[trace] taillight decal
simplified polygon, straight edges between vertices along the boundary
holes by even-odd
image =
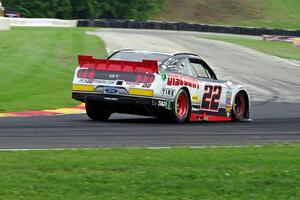
[[[78,70],[77,74],[77,78],[82,78],[82,70]]]
[[[88,76],[88,70],[85,70],[83,73],[83,78],[87,78]]]
[[[93,79],[95,72],[94,70],[91,70],[89,73],[88,77],[89,79]]]
[[[135,78],[135,81],[139,83],[150,83],[154,82],[154,75],[141,74],[137,74]]]
[[[140,83],[153,83],[155,78],[156,77],[152,74],[138,73],[122,72],[118,73],[110,71],[101,71],[90,69],[79,69],[77,73],[77,78],[90,79],[112,80],[119,80],[135,82]]]
[[[153,83],[155,78],[154,76],[149,76],[149,83]]]
[[[142,74],[137,74],[135,79],[137,79],[134,81],[138,82],[142,82],[143,78]]]
[[[148,83],[148,76],[146,75],[144,75],[143,81],[144,83]]]

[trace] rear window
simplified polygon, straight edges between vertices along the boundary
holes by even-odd
[[[193,76],[193,73],[191,69],[190,63],[188,59],[184,57],[168,57],[170,58],[165,61],[164,61],[160,67],[163,70],[168,72],[179,73],[190,76]]]
[[[13,11],[7,11],[4,13],[9,14],[17,14],[19,12]]]
[[[140,52],[119,52],[110,57],[110,60],[117,60],[132,61],[141,62],[144,60],[154,60],[159,62],[160,63],[164,60],[168,58],[170,56],[158,53]]]

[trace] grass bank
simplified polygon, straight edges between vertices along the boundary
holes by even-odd
[[[188,0],[190,1],[183,0],[167,0],[166,5],[161,13],[157,15],[154,19],[159,20],[193,22],[213,24],[234,25],[244,26],[261,27],[279,28],[300,29],[300,5],[298,0],[269,0],[267,1],[255,0]]]
[[[199,36],[202,38],[227,42],[243,46],[254,49],[258,51],[283,58],[291,59],[300,60],[300,48],[296,47],[294,47],[292,43],[283,42],[269,41],[265,41],[257,39],[249,39],[244,37],[234,36],[220,36],[202,35],[204,36]]]
[[[72,106],[78,104],[71,99],[71,86],[74,67],[77,65],[77,54],[88,54],[102,57],[106,55],[103,42],[97,36],[91,36],[84,34],[87,29],[79,28],[13,28],[11,31],[0,31],[0,66],[1,72],[0,87],[0,112],[13,111],[36,110],[55,108],[66,106]]]
[[[300,199],[300,193],[299,183],[300,177],[300,146],[273,146],[256,148],[252,147],[238,148],[175,149],[154,150],[140,149],[84,150],[8,152],[0,152],[0,199],[66,199],[102,199],[106,200],[115,199],[160,199],[164,200],[189,199],[210,199],[214,200],[225,199],[270,199],[274,200],[291,199]]]

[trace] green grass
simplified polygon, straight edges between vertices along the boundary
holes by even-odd
[[[199,36],[202,38],[227,42],[243,46],[257,50],[265,53],[283,58],[300,60],[300,48],[296,47],[294,47],[292,43],[271,41],[266,41],[255,39],[250,39],[242,37],[236,36],[218,36],[202,35],[204,36]]]
[[[36,110],[56,108],[67,106],[72,106],[79,103],[71,99],[71,88],[73,71],[77,63],[77,54],[87,54],[102,57],[106,55],[104,44],[98,37],[86,35],[85,31],[90,29],[76,28],[13,28],[11,31],[0,31],[0,66],[1,72],[0,87],[0,112],[13,111]]]
[[[161,13],[157,15],[154,19],[161,20],[178,21],[193,22],[215,24],[261,27],[279,28],[300,29],[300,5],[299,0],[269,0],[265,1],[257,0],[191,0],[188,1],[184,0],[167,0],[166,6]]]
[[[241,199],[250,200],[265,199],[280,200],[284,199],[295,200],[300,199],[300,146],[274,146],[256,148],[252,147],[238,148],[175,149],[156,150],[136,149],[86,150],[7,152],[0,152],[0,199],[10,200],[21,199],[62,199],[66,200],[83,199],[107,200],[118,199],[178,200],[207,199],[217,200],[224,199]]]

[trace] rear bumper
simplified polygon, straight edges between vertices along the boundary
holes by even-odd
[[[99,93],[91,92],[80,92],[72,91],[72,98],[83,102],[90,101],[97,101],[100,103],[107,104],[111,110],[113,112],[133,114],[151,116],[158,116],[162,112],[166,111],[171,110],[173,103],[168,101],[164,99],[159,99],[151,97],[147,97],[127,95],[115,95]]]

